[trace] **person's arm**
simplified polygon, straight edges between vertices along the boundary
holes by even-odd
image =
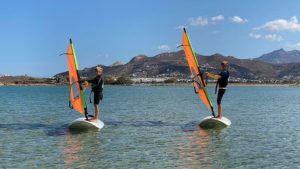
[[[217,80],[222,77],[219,75],[207,72],[205,74],[206,76],[211,78]]]
[[[90,87],[89,86],[89,82],[86,80],[79,80],[78,82],[79,84],[84,86],[86,88]]]
[[[95,81],[94,77],[93,79],[88,79],[84,81],[87,81],[89,83],[94,83],[94,79]]]
[[[90,86],[91,85],[88,83],[93,83],[94,81],[94,79],[90,79],[88,80],[79,80],[78,83],[79,83],[85,87],[85,88],[89,88]]]
[[[93,83],[94,79],[87,79],[83,80],[79,80],[78,83],[83,83],[88,82],[89,83]]]

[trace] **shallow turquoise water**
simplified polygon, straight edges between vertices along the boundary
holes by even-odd
[[[106,126],[99,132],[94,132],[75,134],[70,133],[67,128],[68,123],[81,116],[68,108],[68,87],[0,87],[0,112],[2,119],[0,123],[0,168],[216,168],[300,168],[300,87],[230,87],[224,98],[224,115],[230,119],[232,124],[229,128],[221,130],[202,130],[197,127],[197,123],[210,113],[193,93],[192,87],[174,86],[106,86],[105,90],[101,116]],[[209,88],[209,93],[213,94],[213,88]],[[211,95],[214,101],[216,99],[215,95]],[[92,113],[92,107],[89,103],[89,108]]]

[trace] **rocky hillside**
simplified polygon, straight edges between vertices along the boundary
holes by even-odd
[[[271,64],[257,59],[252,60],[250,59],[239,59],[232,56],[224,56],[220,54],[213,54],[215,55],[207,56],[197,55],[202,71],[218,72],[221,61],[225,60],[229,61],[230,65],[231,80],[244,82],[245,81],[300,81],[300,63]],[[183,50],[175,52],[165,53],[159,54],[153,57],[149,57],[145,55],[138,55],[125,64],[109,66],[103,66],[106,78],[128,77],[133,78],[164,78],[168,77],[185,78],[189,78],[189,69],[188,69]],[[94,76],[94,67],[86,68],[80,71],[81,77],[90,77]],[[67,77],[67,72],[56,74],[55,77]]]
[[[255,59],[258,60],[274,64],[294,63],[300,63],[300,51],[296,50],[288,51],[283,50],[285,49],[280,49],[263,55],[258,58]]]
[[[39,78],[31,77],[26,75],[18,76],[11,76],[3,75],[1,76],[0,77],[0,86],[5,85],[56,85],[58,84],[56,79],[54,78]]]

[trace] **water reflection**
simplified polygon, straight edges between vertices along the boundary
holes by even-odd
[[[203,168],[207,169],[214,168],[219,168],[219,167],[223,168],[226,163],[227,157],[226,158],[227,153],[224,147],[223,139],[224,135],[223,136],[224,130],[206,130],[199,127],[198,124],[190,123],[195,125],[194,126],[190,126],[184,130],[186,133],[184,136],[182,144],[179,148],[180,160],[181,168],[191,169],[196,168]]]
[[[64,168],[83,168],[86,163],[84,159],[81,159],[80,153],[82,152],[83,148],[82,142],[81,141],[78,137],[78,135],[72,135],[70,132],[65,135],[66,141],[66,145],[63,151],[64,157],[64,162],[67,166]]]
[[[95,162],[95,158],[100,158],[104,156],[103,146],[100,139],[101,132],[95,131],[89,131],[82,133],[75,133],[75,134],[69,131],[65,134],[65,140],[63,144],[65,144],[63,151],[63,160],[65,164],[65,168],[97,168]]]

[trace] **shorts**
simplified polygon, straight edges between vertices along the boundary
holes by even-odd
[[[102,101],[103,97],[103,93],[101,92],[94,92],[94,104],[98,104]]]
[[[226,89],[220,89],[218,90],[217,103],[218,105],[221,104],[222,99],[224,94],[226,91]]]

